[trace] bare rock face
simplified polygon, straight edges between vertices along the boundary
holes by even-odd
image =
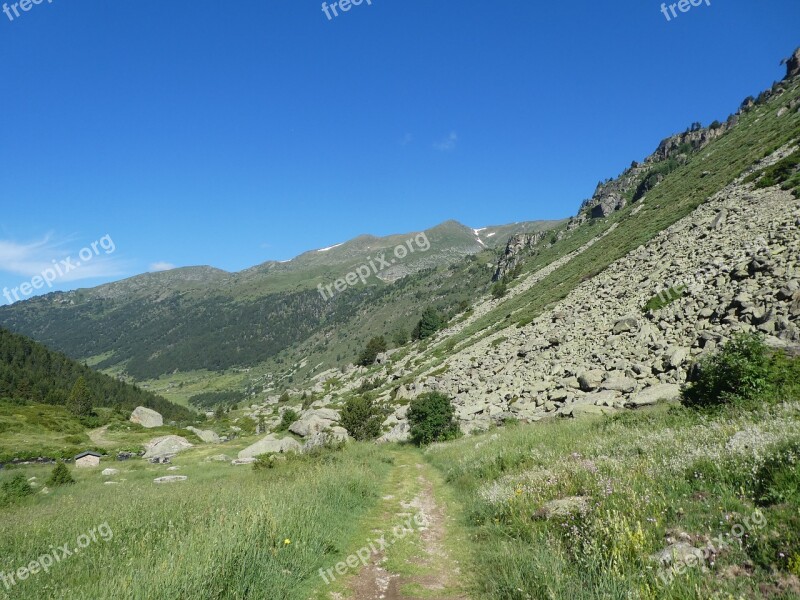
[[[800,48],[798,48],[791,57],[786,60],[787,72],[786,79],[790,79],[796,77],[800,74]]]
[[[163,418],[161,414],[154,410],[139,405],[132,413],[129,420],[133,423],[141,425],[146,428],[153,428],[163,426]]]

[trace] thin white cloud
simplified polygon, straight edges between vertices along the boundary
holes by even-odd
[[[171,270],[176,268],[176,265],[168,262],[163,261],[159,261],[151,264],[149,268],[149,272],[159,272]]]
[[[438,142],[434,143],[434,148],[442,152],[451,151],[456,147],[459,138],[457,132],[453,131],[447,136],[443,139]]]
[[[96,250],[91,249],[92,243],[79,249],[65,248],[68,240],[56,240],[49,234],[40,240],[27,243],[19,243],[12,240],[0,240],[0,271],[28,278],[42,275],[46,271],[54,271],[58,273],[57,281],[68,282],[95,278],[116,276],[125,274],[125,267],[110,254],[116,249],[110,237],[104,236],[107,242],[102,246],[99,240],[94,243]],[[85,260],[81,260],[80,254],[83,250]]]
[[[400,142],[402,146],[406,146],[410,144],[414,141],[414,135],[410,133],[406,133],[403,137]]]

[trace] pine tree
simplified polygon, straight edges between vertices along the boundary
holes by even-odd
[[[76,382],[73,387],[67,402],[67,407],[75,416],[87,416],[91,414],[93,406],[91,395],[86,385],[86,381],[82,375]]]

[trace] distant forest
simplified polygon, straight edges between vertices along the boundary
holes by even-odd
[[[0,328],[0,399],[66,406],[71,391],[80,377],[84,378],[93,406],[117,408],[127,411],[141,405],[156,410],[168,420],[193,420],[197,416],[186,408],[176,405],[157,395],[100,373],[74,361],[62,353],[53,351],[34,341]]]

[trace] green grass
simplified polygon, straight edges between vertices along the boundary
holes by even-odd
[[[0,464],[16,458],[23,459],[34,459],[41,456],[50,457],[71,457],[83,450],[91,449],[92,445],[81,422],[63,407],[43,404],[22,405],[5,402],[0,402]]]
[[[189,481],[175,484],[153,484],[153,477],[169,474],[164,467],[137,461],[104,465],[122,469],[117,485],[104,485],[98,469],[73,471],[78,483],[54,491],[45,496],[38,494],[2,511],[0,521],[0,570],[11,571],[48,552],[51,545],[74,544],[78,536],[106,522],[113,533],[111,541],[99,541],[53,567],[49,574],[40,573],[14,587],[10,598],[117,599],[217,598],[306,599],[319,582],[318,569],[341,560],[363,514],[379,500],[378,489],[389,468],[381,448],[355,444],[323,461],[298,461],[263,472],[222,463],[202,463],[192,451],[174,461]],[[45,480],[51,469],[28,468],[24,474]]]
[[[654,311],[662,309],[685,295],[686,287],[681,285],[682,286],[672,287],[654,296],[647,301],[642,309],[643,312]]]
[[[441,471],[464,503],[473,541],[471,567],[475,572],[475,598],[675,598],[761,598],[758,585],[772,586],[790,577],[789,557],[781,559],[776,547],[799,553],[790,533],[797,519],[796,506],[787,512],[785,504],[763,506],[753,474],[789,441],[800,444],[800,405],[794,404],[751,412],[728,410],[705,417],[689,409],[673,405],[606,418],[562,421],[513,428],[430,448],[428,458]],[[708,572],[692,568],[665,586],[649,556],[667,547],[666,535],[684,533],[698,546],[752,517],[757,509],[763,511],[767,526],[749,529],[744,548],[732,543]],[[590,499],[587,515],[546,521],[533,518],[546,502],[574,495]],[[774,480],[796,492],[800,471],[779,474]],[[728,577],[724,575],[753,561],[755,556],[761,557],[750,577]],[[741,440],[730,441],[741,430]]]

